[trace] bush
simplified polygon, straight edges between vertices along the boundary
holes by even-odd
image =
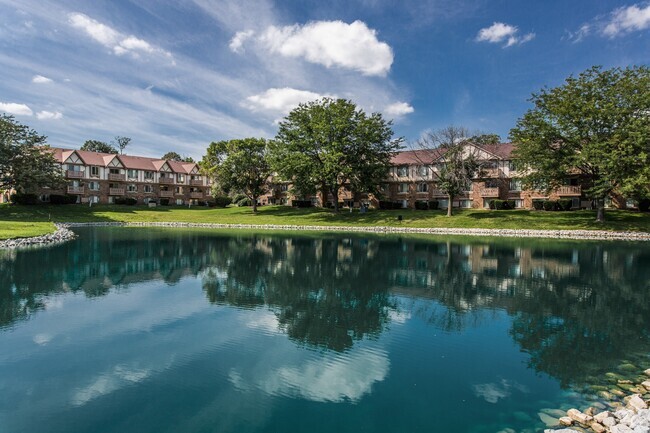
[[[429,210],[429,203],[426,201],[416,201],[415,204],[415,209],[418,210]]]
[[[238,206],[239,202],[240,202],[247,199],[246,195],[239,193],[241,194],[236,194],[232,199],[231,203],[237,204]]]
[[[10,201],[15,204],[26,205],[34,205],[39,203],[39,197],[35,194],[31,194],[15,193],[10,195]]]
[[[50,197],[50,204],[59,205],[71,204],[75,204],[77,201],[77,197],[73,195],[63,195],[51,194]]]
[[[532,203],[533,208],[536,210],[543,210],[544,202],[543,200],[533,200]]]
[[[247,207],[252,206],[252,202],[250,199],[246,198],[242,200],[241,199],[238,203],[237,201],[237,206],[242,207]]]
[[[558,199],[558,204],[559,210],[566,211],[570,211],[572,208],[572,200],[570,199],[560,199],[559,201]]]
[[[223,208],[227,207],[232,201],[230,197],[226,196],[216,196],[213,201],[209,202],[208,201],[208,205],[212,207],[215,206]]]
[[[385,210],[389,210],[402,209],[402,205],[401,202],[385,201],[379,201],[379,209]]]
[[[546,211],[555,211],[560,210],[560,207],[558,201],[554,200],[547,200],[543,202],[543,209]]]
[[[163,206],[168,206],[170,203],[170,199],[168,198],[160,198],[160,205]]]
[[[506,200],[506,204],[507,204],[509,210],[513,210],[516,209],[516,201],[514,200]]]
[[[428,202],[429,210],[438,210],[439,208],[439,201],[435,200],[433,200]]]
[[[639,201],[638,207],[639,211],[643,212],[647,212],[650,211],[650,199],[643,199]]]
[[[313,206],[311,200],[292,200],[291,205],[293,206],[291,207],[302,208],[308,208]]]
[[[114,199],[114,203],[118,205],[132,205],[130,206],[137,204],[137,199],[136,199],[132,197],[117,197]]]

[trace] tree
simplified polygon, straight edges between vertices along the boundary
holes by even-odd
[[[80,149],[80,150],[87,151],[98,152],[103,153],[116,154],[118,153],[117,149],[116,149],[108,143],[97,140],[91,140],[86,140]]]
[[[211,143],[203,160],[202,164],[203,170],[214,178],[221,189],[228,193],[241,193],[251,200],[253,208],[253,213],[257,213],[257,199],[267,191],[267,182],[271,172],[268,160],[268,141],[261,138],[246,138]]]
[[[501,143],[501,138],[498,134],[494,134],[478,133],[469,138],[468,141],[475,144],[480,145],[497,145]]]
[[[111,143],[113,146],[118,148],[120,152],[120,154],[124,154],[124,149],[130,144],[131,140],[131,138],[122,136],[116,136],[114,141]]]
[[[463,192],[467,190],[467,186],[472,184],[472,179],[480,172],[481,165],[477,147],[473,146],[468,138],[468,131],[465,127],[449,126],[436,131],[428,133],[416,143],[421,152],[415,152],[416,157],[420,163],[426,166],[436,164],[436,169],[430,170],[437,184],[437,188],[446,194],[448,199],[447,216],[452,217],[453,200]]]
[[[0,120],[0,189],[14,189],[21,193],[33,193],[44,187],[58,188],[64,184],[60,167],[55,160],[46,143],[47,138],[40,135],[35,131],[15,120],[13,116],[1,115]]]
[[[532,95],[533,108],[527,111],[510,132],[510,137],[517,145],[515,156],[521,165],[528,169],[525,184],[550,190],[562,184],[569,172],[579,175],[585,182],[587,196],[597,203],[597,221],[603,222],[605,218],[604,201],[614,190],[629,194],[642,187],[647,188],[650,178],[650,70],[647,66],[603,70],[599,67],[594,67],[583,72],[576,77],[570,76],[562,86],[549,89],[545,88]]]
[[[320,191],[325,201],[330,192],[334,197],[334,210],[338,213],[338,195],[341,188],[347,187],[356,192],[378,193],[380,184],[384,179],[389,168],[392,155],[400,147],[401,139],[393,139],[392,122],[384,120],[379,113],[368,115],[349,100],[324,98],[320,100],[301,104],[289,113],[280,124],[276,139],[271,146],[271,165],[281,178],[292,181],[295,189],[302,194],[306,194]]]
[[[181,155],[176,152],[172,151],[165,153],[161,158],[161,159],[165,160],[169,160],[181,162],[188,162],[192,163],[195,162],[193,158],[189,156],[182,157]]]

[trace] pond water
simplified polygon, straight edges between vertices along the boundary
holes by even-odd
[[[0,251],[0,432],[457,432],[540,431],[544,426],[537,413],[542,409],[580,406],[590,395],[580,393],[606,373],[632,364],[642,369],[650,351],[650,250],[646,244],[482,239],[280,234],[171,229],[80,228],[77,241],[49,248],[19,251]]]

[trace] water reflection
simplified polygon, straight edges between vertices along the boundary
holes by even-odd
[[[394,320],[417,316],[444,332],[456,332],[487,323],[494,311],[506,311],[512,318],[510,336],[529,357],[530,367],[553,376],[565,384],[577,384],[635,353],[649,353],[650,344],[650,252],[645,245],[523,241],[437,240],[332,236],[300,237],[134,229],[83,230],[81,240],[49,249],[0,252],[0,326],[9,327],[52,305],[51,295],[66,292],[82,292],[89,297],[99,297],[116,290],[128,290],[133,283],[159,279],[173,286],[184,276],[199,276],[208,302],[245,309],[269,308],[271,314],[264,320],[252,325],[285,334],[299,345],[335,353],[353,350],[359,341],[377,339]],[[352,365],[310,365],[272,373],[285,379],[280,383],[272,383],[265,377],[244,377],[236,370],[231,371],[230,381],[241,389],[253,386],[272,393],[300,392],[316,400],[336,401],[342,398],[354,400],[366,392],[369,383],[382,380],[388,370],[386,357],[377,356],[364,383],[318,395],[306,384],[331,382],[337,377],[343,377],[338,369],[355,370]],[[496,400],[513,386],[499,383],[478,390]],[[120,383],[141,376],[137,370],[114,370],[110,376]],[[412,304],[395,300],[405,295],[406,299],[431,300]],[[34,337],[47,344],[48,334]],[[82,400],[93,394],[89,391],[78,396]]]

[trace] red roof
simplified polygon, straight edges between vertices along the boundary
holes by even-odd
[[[408,150],[396,153],[391,160],[391,165],[406,165],[429,164],[433,163],[444,155],[445,149],[435,148],[435,149]],[[506,160],[511,159],[512,152],[514,148],[513,143],[501,143],[494,145],[475,145],[478,147],[489,153],[493,154],[497,158]]]
[[[125,168],[130,169],[157,171],[167,162],[173,172],[189,174],[198,164],[173,161],[167,161],[157,158],[152,158],[128,155],[120,155],[61,148],[52,148],[51,150],[55,158],[59,163],[63,163],[71,154],[76,153],[79,157],[86,165],[107,166],[113,159],[117,157]]]

